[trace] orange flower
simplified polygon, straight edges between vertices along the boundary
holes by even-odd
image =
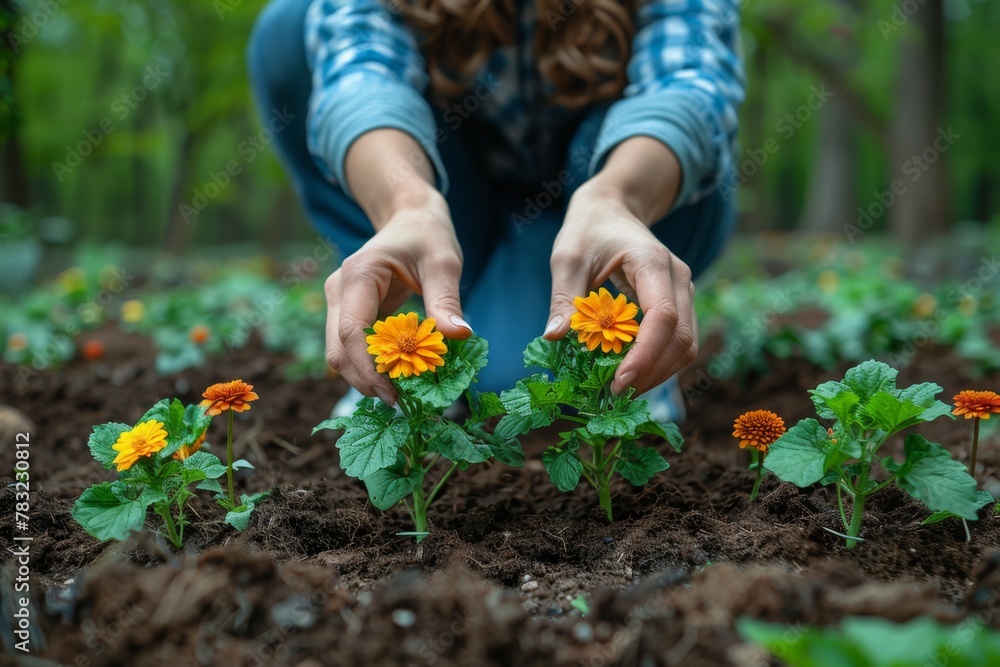
[[[10,334],[7,339],[7,345],[8,349],[14,352],[20,352],[26,350],[28,346],[28,338],[22,333],[16,332]]]
[[[82,353],[84,358],[91,361],[101,359],[105,353],[105,346],[101,341],[94,339],[86,341],[82,348]]]
[[[259,399],[258,395],[252,391],[254,387],[238,379],[228,382],[215,384],[207,388],[203,394],[204,399],[200,405],[207,408],[206,413],[211,416],[217,416],[227,409],[236,412],[242,412],[250,409],[249,402]]]
[[[167,433],[164,429],[164,422],[149,420],[138,424],[131,430],[121,434],[112,449],[119,452],[113,461],[119,472],[130,469],[141,457],[149,457],[167,446]]]
[[[786,431],[783,419],[771,411],[763,410],[758,410],[745,413],[735,420],[733,436],[739,439],[741,448],[752,447],[765,454],[771,445]]]
[[[428,317],[419,323],[417,312],[411,312],[389,317],[373,324],[374,333],[367,336],[368,352],[375,357],[378,373],[389,373],[390,378],[407,377],[420,374],[427,371],[434,372],[437,367],[445,365],[441,355],[449,351],[444,342],[443,334],[434,330],[437,321]]]
[[[208,327],[202,324],[197,324],[190,329],[189,334],[189,338],[191,342],[197,345],[202,345],[208,341],[210,335],[210,331]]]
[[[205,432],[190,446],[182,446],[173,454],[172,458],[176,460],[183,461],[201,449],[206,437],[207,431]]]
[[[989,419],[991,414],[1000,414],[1000,395],[992,391],[963,390],[952,399],[955,406],[952,415],[964,415],[966,419],[976,418]]]
[[[584,343],[591,352],[600,345],[603,352],[621,353],[624,344],[633,341],[640,327],[634,318],[638,312],[638,306],[628,301],[622,293],[614,299],[608,290],[602,287],[598,292],[592,292],[586,297],[576,297],[574,303],[578,311],[571,316],[570,325],[577,333],[579,342]]]

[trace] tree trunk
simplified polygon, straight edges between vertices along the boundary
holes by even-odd
[[[890,128],[890,169],[888,190],[880,194],[888,214],[890,232],[895,238],[911,245],[925,243],[948,230],[950,219],[950,196],[946,163],[947,153],[955,139],[950,136],[947,126],[942,127],[942,108],[945,91],[945,46],[943,0],[929,0],[913,14],[907,26],[891,37],[899,40],[899,59],[896,91],[894,120]]]
[[[833,95],[820,111],[817,144],[814,148],[805,205],[798,227],[801,231],[820,233],[841,233],[844,224],[852,224],[856,205],[856,198],[854,178],[856,154],[853,138],[853,120],[850,109],[837,88],[831,87]]]
[[[191,234],[191,226],[199,223],[202,212],[196,208],[196,203],[188,196],[188,188],[195,162],[198,139],[193,133],[187,133],[182,141],[169,197],[168,219],[166,223],[164,247],[168,253],[179,255],[187,248]]]

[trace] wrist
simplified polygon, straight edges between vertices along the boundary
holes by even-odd
[[[370,218],[376,231],[380,231],[394,219],[398,218],[400,214],[413,211],[425,211],[440,219],[450,220],[448,205],[444,197],[435,187],[419,176],[394,183],[389,194]]]

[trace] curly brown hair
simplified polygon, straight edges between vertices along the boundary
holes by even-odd
[[[554,86],[555,92],[547,101],[572,107],[578,107],[619,96],[626,83],[626,69],[634,33],[634,11],[641,0],[534,0],[537,18],[534,45],[538,70],[543,78]],[[516,41],[518,16],[515,0],[394,0],[408,23],[421,37],[421,47],[426,60],[433,98],[444,104],[463,94],[470,87],[478,73],[497,49]]]

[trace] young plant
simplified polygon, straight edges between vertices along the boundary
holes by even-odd
[[[462,425],[443,416],[444,411],[466,393],[487,361],[487,342],[478,337],[445,342],[433,319],[420,320],[414,311],[377,321],[366,338],[378,372],[388,374],[397,391],[399,411],[373,398],[362,398],[352,416],[327,420],[318,425],[313,432],[323,429],[344,430],[336,444],[341,456],[341,466],[347,475],[364,481],[373,505],[384,511],[398,504],[406,506],[414,524],[414,531],[400,534],[415,536],[418,542],[428,535],[427,511],[455,470],[465,470],[471,464],[484,463],[492,459],[516,467],[523,466],[524,458],[517,439],[497,437],[485,431],[485,421],[503,412],[494,398],[476,406],[475,414]],[[444,468],[443,474],[431,473],[436,467]]]
[[[89,534],[100,540],[125,540],[131,532],[144,528],[149,506],[162,519],[164,536],[176,547],[182,546],[185,526],[189,524],[184,505],[194,494],[190,487],[219,492],[221,488],[216,480],[227,471],[217,456],[199,450],[211,420],[203,407],[164,399],[157,403],[133,426],[120,423],[108,423],[94,427],[88,444],[93,457],[107,469],[116,468],[119,479],[94,485],[83,492],[72,507],[72,516]]]
[[[773,412],[765,410],[757,410],[742,414],[735,422],[733,436],[740,440],[740,448],[745,449],[750,447],[752,456],[751,469],[756,471],[755,480],[749,499],[752,503],[757,496],[763,478],[764,460],[770,447],[786,430],[783,419]]]
[[[226,466],[227,492],[220,491],[216,496],[218,504],[227,511],[225,522],[238,530],[244,530],[247,526],[256,502],[266,496],[267,492],[251,495],[242,494],[237,503],[234,485],[233,470],[241,468],[253,468],[252,464],[242,459],[234,460],[233,443],[234,417],[236,412],[244,412],[251,409],[249,403],[259,399],[252,386],[239,379],[228,382],[214,384],[205,390],[201,404],[209,417],[219,416],[224,412],[228,413],[227,429]]]
[[[614,298],[605,288],[574,300],[578,311],[571,317],[571,326],[578,335],[553,342],[538,338],[530,343],[524,353],[524,366],[545,368],[553,375],[536,374],[517,382],[514,388],[501,393],[499,401],[508,414],[497,424],[494,434],[502,438],[512,438],[563,419],[580,425],[560,435],[560,441],[544,453],[542,461],[554,485],[563,493],[575,489],[582,478],[598,491],[599,503],[610,521],[614,520],[609,483],[616,472],[633,485],[641,486],[670,466],[656,449],[640,446],[638,441],[644,434],[662,437],[679,453],[683,440],[674,423],[660,423],[651,419],[647,400],[633,400],[630,393],[614,396],[609,388],[615,373],[639,327],[635,319],[639,309],[622,295]]]
[[[871,360],[850,369],[842,380],[823,383],[810,392],[819,417],[834,422],[829,430],[814,419],[805,419],[789,430],[771,446],[764,466],[783,480],[804,488],[816,483],[834,484],[848,548],[853,548],[858,542],[866,499],[893,482],[942,518],[952,515],[975,521],[979,509],[993,499],[978,492],[975,481],[945,448],[916,434],[907,434],[904,443],[904,461],[898,464],[890,455],[879,460],[878,451],[891,436],[907,428],[950,414],[949,406],[936,399],[942,388],[934,383],[922,383],[902,389],[896,389],[897,371],[886,364]],[[889,475],[879,482],[876,473],[879,464]],[[844,495],[849,500],[852,512],[849,520],[844,507]]]

